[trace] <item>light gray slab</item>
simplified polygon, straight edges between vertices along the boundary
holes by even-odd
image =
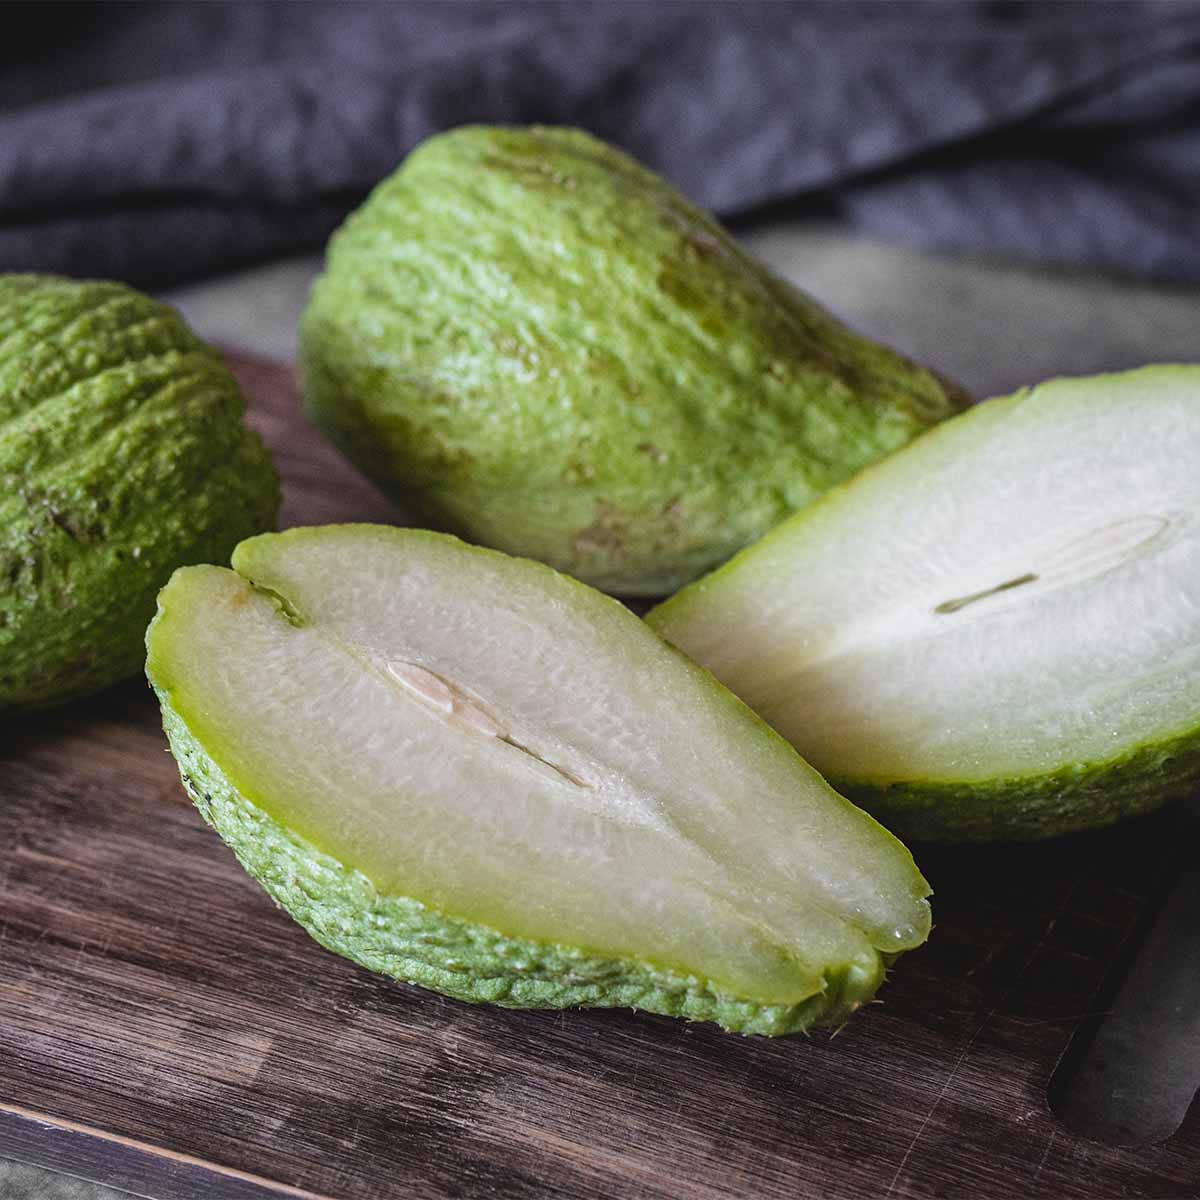
[[[322,256],[310,255],[269,264],[168,292],[161,297],[178,308],[195,331],[213,343],[281,362],[293,362],[296,352],[298,322],[312,282],[322,266]]]
[[[0,1200],[129,1200],[129,1193],[118,1191],[68,1175],[23,1164],[0,1158]]]

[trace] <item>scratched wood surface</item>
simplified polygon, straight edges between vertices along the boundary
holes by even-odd
[[[770,1041],[726,1036],[711,1028],[626,1012],[522,1013],[466,1005],[372,975],[320,949],[257,889],[185,800],[146,688],[137,681],[63,711],[8,723],[0,733],[0,1153],[58,1167],[165,1200],[242,1200],[295,1194],[349,1200],[401,1197],[767,1197],[1192,1197],[1200,1195],[1200,1104],[1168,1143],[1134,1152],[1082,1141],[1059,1128],[1046,1106],[1045,1085],[1077,1025],[1101,1003],[1109,969],[1135,942],[1186,851],[1170,812],[1105,833],[1029,848],[917,851],[935,890],[935,929],[928,947],[903,959],[879,998],[842,1031]],[[243,361],[235,364],[285,477],[284,523],[394,518],[394,511],[300,420],[287,371]]]

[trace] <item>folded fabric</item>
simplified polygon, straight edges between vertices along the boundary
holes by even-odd
[[[470,121],[574,123],[625,147],[727,219],[778,206],[836,215],[865,230],[927,246],[1007,254],[1175,280],[1200,280],[1200,4],[1150,1],[1133,3],[581,4],[9,4],[0,52],[0,268],[110,276],[153,287],[320,245],[344,214],[420,140],[443,128]]]

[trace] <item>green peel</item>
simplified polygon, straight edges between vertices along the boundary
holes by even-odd
[[[0,710],[43,707],[89,693],[142,670],[144,629],[154,612],[155,595],[177,565],[225,558],[238,541],[273,524],[279,500],[277,478],[261,439],[242,425],[244,402],[235,381],[214,350],[198,339],[171,308],[120,284],[29,275],[0,275]]]
[[[932,373],[847,328],[744,252],[716,221],[622,152],[576,129],[472,127],[435,136],[416,149],[334,236],[301,324],[302,373],[307,410],[358,465],[425,523],[508,552],[541,560],[609,592],[661,596],[712,567],[841,480],[962,408],[964,396]]]
[[[232,786],[160,693],[165,730],[187,791],[203,817],[231,848],[244,868],[322,946],[371,970],[466,1001],[518,1008],[624,1007],[716,1024],[731,1032],[775,1036],[842,1023],[882,984],[887,956],[881,956],[873,973],[856,964],[826,974],[822,991],[799,1003],[786,1005],[757,1004],[724,992],[710,981],[633,959],[607,958],[565,945],[523,939],[442,913],[410,897],[382,894],[364,874],[337,861],[259,809]]]

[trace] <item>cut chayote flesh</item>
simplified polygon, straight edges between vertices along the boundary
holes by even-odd
[[[172,309],[120,284],[28,275],[0,276],[0,710],[57,703],[137,673],[144,660],[144,628],[154,611],[154,597],[177,565],[226,557],[239,540],[272,525],[279,500],[276,476],[260,440],[242,426],[243,401],[235,382],[214,352],[191,333]]]
[[[433,138],[413,153],[335,235],[300,329],[307,408],[361,467],[425,520],[477,542],[541,560],[606,590],[629,595],[663,595],[712,567],[864,465],[895,449],[961,407],[961,398],[927,370],[850,331],[742,251],[715,221],[629,157],[582,132],[568,129],[467,127]]]
[[[747,700],[835,784],[905,836],[945,839],[1033,838],[1100,824],[1149,809],[1200,783],[1200,367],[1155,367],[1116,375],[1056,380],[983,405],[950,421],[794,517],[721,569],[649,613],[648,622]]]
[[[178,570],[162,593],[148,637],[148,670],[188,792],[251,874],[323,945],[376,970],[468,1000],[523,1007],[626,1006],[718,1022],[728,1029],[774,1035],[842,1019],[874,993],[892,956],[923,941],[929,928],[928,889],[902,844],[834,791],[742,703],[615,601],[542,565],[466,545],[444,534],[352,524],[255,537],[236,548],[232,569],[204,565]]]

